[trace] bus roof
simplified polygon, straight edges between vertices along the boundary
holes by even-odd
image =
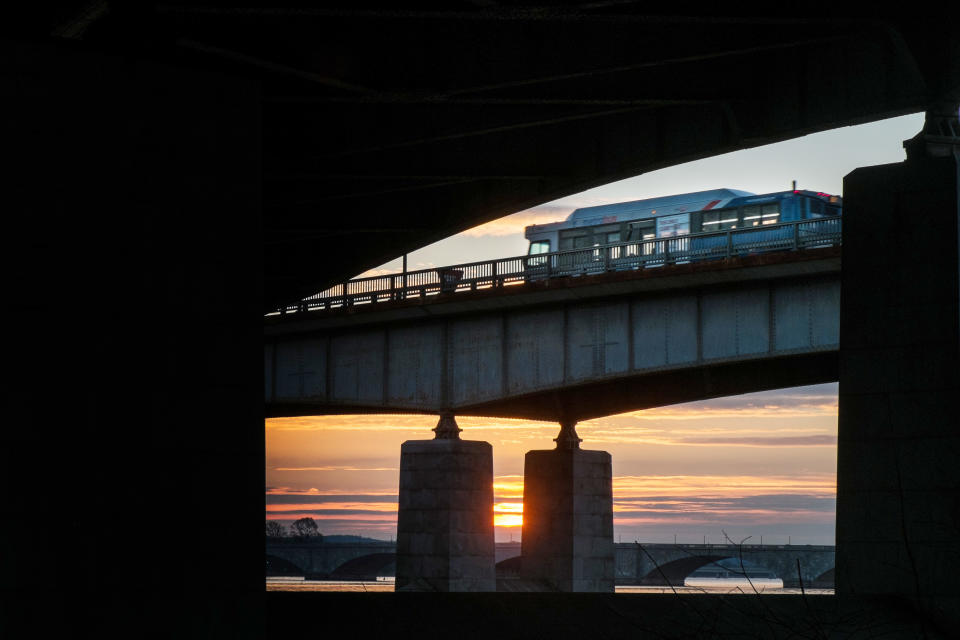
[[[750,192],[726,188],[717,189],[610,204],[579,208],[572,212],[567,219],[570,227],[583,226],[591,226],[599,224],[679,213],[724,207],[733,198],[756,195]]]

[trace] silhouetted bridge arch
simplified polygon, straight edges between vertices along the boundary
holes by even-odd
[[[743,561],[744,566],[757,565],[770,570],[788,586],[798,586],[802,583],[806,586],[832,586],[835,561],[835,547],[822,545],[755,545],[715,544],[634,544],[616,544],[616,579],[619,584],[683,585],[684,578],[703,566],[729,558]]]
[[[326,579],[372,579],[379,575],[392,575],[396,549],[394,542],[323,543],[297,543],[289,542],[271,543],[266,544],[267,567],[268,575],[303,575],[309,578]]]

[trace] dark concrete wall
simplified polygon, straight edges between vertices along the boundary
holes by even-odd
[[[75,46],[2,43],[3,154],[9,167],[4,192],[4,298],[8,327],[5,366],[12,379],[4,388],[5,415],[0,454],[7,526],[0,527],[0,547],[16,552],[3,555],[0,636],[10,637],[10,627],[29,625],[28,637],[140,637],[148,623],[150,637],[262,636],[263,559],[250,549],[263,549],[263,481],[263,441],[260,327],[261,286],[259,94],[254,82],[89,52]],[[194,554],[196,540],[205,541],[202,558]]]
[[[839,410],[836,591],[842,595],[894,596],[922,608],[924,615],[955,631],[960,616],[960,546],[960,438],[957,400],[960,395],[960,354],[958,350],[958,170],[956,158],[914,159],[903,163],[860,169],[845,177],[844,260],[842,291]]]
[[[485,640],[489,638],[547,638],[551,640],[594,638],[623,639],[653,638],[674,640],[732,638],[740,639],[857,638],[875,637],[904,639],[956,637],[932,633],[897,607],[873,605],[853,611],[837,609],[835,598],[788,595],[758,597],[752,594],[694,594],[687,596],[669,594],[555,593],[418,594],[364,593],[268,593],[266,600],[273,638],[288,638],[316,633],[319,621],[347,619],[357,622],[363,638],[391,637],[399,632],[409,638],[448,638]]]

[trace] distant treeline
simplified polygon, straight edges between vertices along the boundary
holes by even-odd
[[[389,545],[394,543],[392,536],[390,541],[357,535],[325,535],[319,532],[316,522],[311,518],[302,518],[295,521],[288,526],[276,521],[266,520],[266,539],[272,543],[298,543],[307,542],[311,543],[352,544],[356,543]]]
[[[283,539],[302,541],[308,540],[313,541],[322,542],[324,537],[319,531],[318,526],[313,518],[305,517],[292,522],[289,528],[279,522],[271,520],[266,520],[265,524],[266,538],[277,540]]]

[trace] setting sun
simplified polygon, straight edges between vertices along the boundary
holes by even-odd
[[[522,518],[523,506],[522,502],[499,502],[494,505],[494,525],[497,527],[518,527],[522,526],[523,519]]]
[[[522,527],[523,519],[521,514],[495,514],[494,519],[494,525],[498,527]]]

